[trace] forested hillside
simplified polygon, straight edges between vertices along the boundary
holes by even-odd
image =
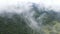
[[[60,15],[59,14],[60,12],[56,12],[54,10],[45,10],[45,8],[43,8],[42,9],[41,8],[39,9],[39,7],[38,4],[32,3],[32,6],[31,6],[32,8],[28,12],[27,11],[26,12],[23,12],[19,14],[14,12],[13,13],[10,13],[10,12],[4,12],[0,14],[0,34],[60,34]],[[5,11],[5,10],[2,10],[2,11]],[[35,23],[37,23],[35,24]],[[16,8],[15,9],[16,9]],[[19,9],[19,8],[18,9]],[[6,11],[7,11],[7,10]],[[12,10],[11,10],[12,11]],[[18,11],[17,12],[18,12]],[[33,18],[33,19],[32,18]],[[31,21],[32,20],[32,21]],[[37,24],[37,25],[36,25]]]

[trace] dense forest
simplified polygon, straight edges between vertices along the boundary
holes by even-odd
[[[0,34],[60,34],[60,13],[58,12],[53,11],[55,10],[45,10],[45,8],[43,8],[41,9],[40,7],[40,10],[38,4],[32,3],[32,4],[31,8],[32,7],[27,13],[27,11],[19,14],[14,12],[12,13],[8,12],[4,12],[0,14]],[[33,21],[35,21],[34,23],[32,21],[33,25],[31,27],[30,24],[31,26],[31,22],[29,18],[33,18]],[[33,24],[35,23],[35,22],[39,25],[37,25],[38,26],[36,30],[36,26],[35,28],[36,25]],[[8,11],[6,10],[1,10],[4,11]],[[31,15],[32,13],[32,17]],[[26,17],[27,15],[27,19]],[[18,8],[19,8],[19,7],[18,6]],[[17,10],[17,12],[18,12],[18,11]],[[32,27],[33,26],[33,29]]]

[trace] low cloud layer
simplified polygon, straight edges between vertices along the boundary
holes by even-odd
[[[41,7],[45,7],[47,9],[51,10],[52,9],[58,12],[60,11],[60,0],[0,0],[0,10],[5,8],[5,10],[7,6],[12,6],[13,5],[17,6],[18,2],[20,5],[25,4],[30,2],[39,4]]]

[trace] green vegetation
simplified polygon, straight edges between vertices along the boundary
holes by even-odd
[[[4,18],[3,16],[0,16],[0,34],[30,34],[31,32],[30,33],[31,29],[30,31],[31,28],[27,26],[27,25],[24,20],[25,19],[23,19],[19,16],[21,15],[15,14],[11,17],[13,18],[8,18],[5,14]]]
[[[57,18],[56,16],[57,16],[56,12],[53,11],[53,10],[45,11],[44,9],[43,10],[38,10],[38,8],[37,7],[36,4],[33,3],[33,5],[32,5],[33,8],[32,8],[32,11],[35,11],[34,15],[32,16],[37,22],[40,25],[39,23],[40,23],[40,20],[42,20],[42,24],[41,24],[41,27],[40,27],[41,29],[39,31],[37,31],[28,26],[24,17],[22,14],[17,14],[17,13],[3,13],[0,15],[0,34],[60,34],[60,22],[58,22],[58,20],[56,20]],[[38,19],[39,17],[41,17],[41,19]],[[44,14],[44,15],[43,14]],[[42,15],[43,15],[43,16]],[[42,17],[41,16],[42,16]]]
[[[56,21],[53,22],[57,24],[53,25],[45,25],[40,29],[44,32],[46,33],[44,34],[60,34],[60,23]]]
[[[10,17],[12,18],[8,18],[8,16],[7,15],[3,16],[0,16],[0,34],[60,34],[60,23],[57,21],[51,21],[50,23],[48,20],[50,19],[46,18],[47,19],[44,19],[49,22],[47,23],[45,21],[45,25],[43,24],[41,28],[40,32],[38,32],[32,29],[27,25],[25,20],[22,18],[24,17],[18,14],[15,14],[15,13]],[[47,17],[47,16],[46,15],[46,17]]]

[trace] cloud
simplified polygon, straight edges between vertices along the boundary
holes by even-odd
[[[56,11],[60,11],[60,0],[42,0],[40,1],[40,5],[41,5],[48,9],[52,9]]]
[[[22,4],[23,3],[32,2],[37,3],[44,7],[48,9],[52,9],[56,11],[60,11],[60,0],[0,0],[0,9],[3,9],[7,7],[5,6],[16,5],[18,4],[16,3]]]

